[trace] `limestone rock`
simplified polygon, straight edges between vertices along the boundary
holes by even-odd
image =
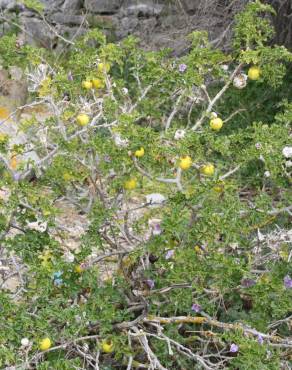
[[[116,13],[122,5],[122,1],[120,0],[85,0],[84,6],[86,7],[84,8],[90,12],[103,14],[101,13],[107,13],[111,14],[112,13]]]

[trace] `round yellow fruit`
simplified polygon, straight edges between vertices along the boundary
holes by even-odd
[[[103,341],[101,345],[101,348],[104,353],[109,353],[113,352],[114,347],[113,342],[109,341]]]
[[[182,157],[180,160],[179,166],[182,170],[186,170],[190,168],[192,164],[192,160],[190,156],[184,156],[186,157]]]
[[[83,271],[83,269],[81,265],[76,265],[74,269],[75,272],[79,274],[81,274]]]
[[[84,114],[79,114],[77,117],[77,123],[81,126],[85,126],[89,123],[90,119],[88,115]]]
[[[103,80],[101,79],[95,78],[97,79],[93,79],[92,82],[94,88],[97,89],[101,89],[105,87],[105,84]]]
[[[98,72],[109,72],[110,70],[110,64],[108,63],[99,63],[97,67]]]
[[[127,190],[131,190],[135,189],[137,185],[137,181],[134,179],[130,179],[126,181],[125,180],[124,187]]]
[[[82,87],[85,89],[92,89],[93,85],[94,84],[90,81],[82,81]]]
[[[0,143],[1,143],[5,142],[8,136],[8,135],[4,133],[0,133]]]
[[[140,149],[135,151],[135,156],[138,157],[143,157],[145,153],[144,149],[142,146]]]
[[[201,172],[206,176],[213,176],[215,171],[215,168],[213,164],[209,163],[210,164],[207,164],[203,166],[202,165]]]
[[[63,174],[63,180],[66,181],[70,181],[72,179],[72,175],[67,172]]]
[[[260,68],[256,66],[252,66],[254,67],[250,67],[248,71],[248,78],[251,80],[258,80],[260,76],[261,72]]]
[[[222,181],[220,182],[217,183],[219,184],[216,184],[213,188],[214,191],[218,193],[222,193],[224,190],[224,182]]]
[[[49,337],[42,339],[39,344],[39,348],[41,351],[45,351],[51,348],[52,344],[52,342]]]
[[[211,129],[215,131],[219,131],[222,127],[223,126],[223,122],[222,119],[217,117],[218,118],[214,118],[210,120],[210,125]]]

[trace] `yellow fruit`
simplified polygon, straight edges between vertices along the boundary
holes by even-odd
[[[51,348],[52,344],[52,343],[49,337],[42,339],[39,344],[39,348],[41,351],[45,351]]]
[[[113,342],[109,341],[103,341],[101,345],[101,348],[104,353],[109,353],[113,352],[114,347]]]
[[[84,114],[79,114],[77,117],[77,123],[81,126],[86,126],[89,122],[90,120],[88,115]]]
[[[18,161],[15,154],[11,157],[10,164],[11,169],[16,170],[18,165]]]
[[[105,84],[103,80],[96,78],[97,79],[93,79],[92,82],[94,88],[97,89],[101,89],[105,87]]]
[[[126,181],[125,180],[124,187],[127,190],[131,190],[135,189],[137,185],[137,181],[134,179],[130,179]]]
[[[84,270],[81,265],[76,265],[74,269],[75,272],[79,274],[81,274]]]
[[[207,164],[203,166],[202,165],[201,172],[206,176],[213,176],[215,171],[215,168],[213,164],[209,163],[210,164]]]
[[[143,147],[139,148],[141,149],[135,151],[135,155],[136,157],[140,157],[144,156],[145,152]]]
[[[2,143],[6,141],[8,135],[3,133],[0,133],[0,143]]]
[[[63,174],[63,180],[66,181],[70,181],[72,178],[72,176],[68,173],[67,172]]]
[[[108,63],[99,63],[97,67],[98,72],[109,72],[110,70],[110,64]]]
[[[201,246],[196,245],[194,248],[195,252],[201,254],[203,252],[201,248],[199,247]]]
[[[86,89],[92,89],[93,85],[94,84],[90,81],[82,81],[82,87]]]
[[[248,75],[249,79],[254,80],[258,80],[260,76],[261,72],[260,68],[256,66],[252,66],[254,67],[250,67],[248,71]]]
[[[215,131],[219,131],[222,127],[223,126],[223,122],[221,118],[214,118],[210,120],[210,125],[211,129]]]
[[[220,182],[213,187],[213,190],[218,193],[222,193],[224,190],[224,182],[222,181]]]
[[[183,170],[186,170],[190,168],[192,164],[192,160],[190,156],[186,156],[180,159],[179,167]]]

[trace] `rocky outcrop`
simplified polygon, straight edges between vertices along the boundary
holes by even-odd
[[[175,50],[178,55],[185,49],[185,35],[196,29],[208,29],[211,33],[211,37],[217,37],[220,32],[224,30],[225,24],[233,15],[231,8],[226,19],[221,0],[213,0],[212,8],[205,9],[206,1],[202,0],[74,0],[38,0],[43,4],[45,20],[37,12],[22,5],[16,0],[0,0],[0,6],[7,21],[3,30],[9,26],[9,17],[13,18],[17,15],[22,30],[24,30],[24,35],[27,42],[49,48],[64,48],[64,40],[57,35],[62,35],[66,40],[81,34],[91,27],[99,27],[104,30],[111,40],[118,40],[130,34],[140,37],[143,46],[151,48],[169,47]],[[245,3],[249,0],[234,0],[234,6]],[[207,13],[208,21],[204,17],[202,10]]]
[[[171,47],[176,54],[182,54],[186,47],[185,36],[193,30],[203,29],[208,31],[211,39],[220,39],[220,35],[225,34],[220,46],[227,45],[230,38],[231,27],[228,32],[224,32],[233,19],[234,15],[240,11],[250,0],[235,0],[231,2],[222,0],[38,0],[43,4],[45,21],[39,13],[26,7],[18,0],[0,0],[0,8],[2,12],[2,27],[0,22],[0,36],[12,26],[15,27],[15,18],[18,18],[19,23],[27,42],[49,48],[64,48],[64,41],[58,34],[69,40],[84,33],[90,27],[101,27],[113,42],[130,34],[137,36],[142,40],[142,46],[149,48]],[[279,12],[278,17],[274,19],[278,34],[276,41],[280,41],[291,47],[291,16],[292,10],[291,0],[264,0],[273,5]]]

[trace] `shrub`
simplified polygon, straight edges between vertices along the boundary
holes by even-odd
[[[290,342],[288,336],[291,295],[291,273],[289,269],[291,233],[287,231],[291,214],[291,104],[285,97],[290,82],[286,67],[292,59],[291,53],[282,46],[270,46],[269,41],[273,34],[270,24],[262,12],[274,12],[271,7],[256,1],[238,16],[234,32],[234,50],[228,55],[210,45],[206,32],[193,32],[190,36],[191,48],[188,54],[179,59],[172,58],[168,50],[153,52],[141,50],[136,39],[130,37],[117,44],[108,43],[100,30],[93,30],[76,42],[64,59],[54,58],[43,50],[35,50],[26,46],[20,51],[14,47],[14,39],[5,38],[0,41],[0,49],[7,48],[4,60],[6,64],[16,55],[14,62],[26,70],[30,85],[32,107],[40,105],[49,111],[47,119],[38,121],[36,114],[20,122],[20,128],[27,136],[27,145],[9,146],[10,137],[1,139],[2,176],[0,182],[2,191],[1,240],[4,257],[16,263],[21,285],[15,294],[2,290],[1,302],[0,367],[11,366],[42,369],[117,368],[183,369],[188,368],[278,369],[288,366]],[[70,203],[88,220],[89,225],[78,250],[68,252],[57,235],[60,231],[58,202],[61,198]],[[20,160],[26,150],[34,150],[40,159],[36,162]],[[209,123],[217,116],[223,121],[223,127],[213,131]],[[267,91],[269,98],[268,114],[261,100]],[[254,80],[247,77],[250,66],[257,69]],[[94,88],[81,82],[94,80]],[[104,269],[111,269],[105,278]],[[17,156],[12,166],[12,155]]]

